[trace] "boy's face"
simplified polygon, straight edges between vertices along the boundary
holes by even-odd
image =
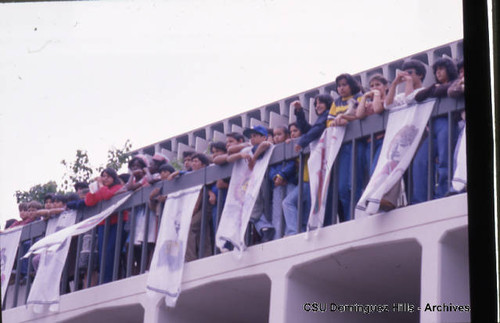
[[[54,201],[53,206],[55,208],[62,208],[64,207],[64,203],[61,201]]]
[[[192,157],[190,156],[186,156],[184,159],[184,168],[189,171],[192,170]]]
[[[250,144],[254,146],[259,144],[265,141],[267,137],[257,133],[251,133],[250,138]]]
[[[226,138],[226,148],[228,148],[234,145],[238,144],[238,141],[234,138],[229,136],[227,137]]]
[[[287,136],[283,128],[277,128],[273,130],[274,134],[274,143],[278,144],[284,142],[287,138]]]
[[[193,158],[191,162],[191,166],[193,171],[199,170],[205,166],[198,158]]]
[[[337,91],[340,96],[344,98],[352,95],[352,91],[350,87],[350,86],[345,78],[344,78],[340,80],[339,81],[337,85]]]
[[[160,174],[161,180],[165,180],[168,179],[169,175],[170,177],[171,172],[169,171],[163,170],[165,171],[161,171]]]
[[[447,83],[449,81],[446,68],[444,66],[441,66],[437,67],[435,75],[438,82],[442,84],[445,83]]]
[[[53,203],[52,199],[48,199],[47,200],[46,199],[44,203],[44,207],[45,209],[49,209],[53,208]]]
[[[295,126],[291,126],[290,129],[290,137],[293,139],[300,137],[301,134],[299,128]]]
[[[423,80],[422,76],[418,75],[417,76],[417,72],[415,68],[408,68],[410,69],[405,69],[404,72],[408,73],[412,79],[413,83],[414,86],[420,82],[424,81]]]
[[[464,77],[464,67],[461,67],[459,70],[459,77],[462,78]]]
[[[225,153],[224,151],[215,147],[212,147],[211,152],[213,157],[216,157]]]

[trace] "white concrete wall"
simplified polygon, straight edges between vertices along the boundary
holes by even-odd
[[[145,293],[146,274],[62,296],[61,310],[58,314],[34,316],[24,306],[2,312],[4,322],[53,322],[60,321],[83,322],[96,322],[96,317],[107,321],[140,322],[287,322],[357,322],[367,319],[371,322],[443,322],[470,321],[469,313],[424,311],[426,304],[435,305],[469,305],[469,293],[467,241],[467,206],[466,193],[392,211],[388,213],[323,228],[307,237],[302,234],[250,247],[239,261],[231,252],[185,264],[182,291],[175,309],[167,309],[162,300],[150,300]],[[387,305],[389,312],[368,314],[331,311],[331,304]],[[311,311],[314,302],[326,312]],[[404,312],[413,305],[414,313]]]

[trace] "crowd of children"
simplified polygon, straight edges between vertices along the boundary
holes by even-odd
[[[308,156],[303,150],[312,142],[318,139],[327,127],[341,127],[353,122],[412,101],[421,102],[428,98],[463,95],[464,81],[462,61],[457,68],[450,58],[437,59],[432,68],[436,82],[427,88],[422,88],[426,72],[424,64],[416,60],[406,61],[391,83],[381,74],[372,75],[369,80],[369,89],[365,92],[354,77],[348,74],[340,74],[335,81],[338,96],[335,100],[329,93],[318,94],[314,99],[314,109],[318,119],[312,124],[308,123],[305,111],[300,101],[294,101],[291,105],[297,121],[270,129],[258,125],[244,130],[242,134],[234,132],[226,134],[226,142],[212,142],[209,148],[210,154],[188,151],[183,152],[183,169],[175,170],[166,156],[157,153],[149,159],[143,155],[135,155],[128,164],[129,173],[119,175],[111,168],[104,169],[99,176],[90,183],[77,183],[74,195],[46,195],[44,207],[37,201],[19,204],[20,220],[8,220],[6,228],[21,226],[38,220],[45,221],[62,213],[67,209],[78,209],[95,205],[116,195],[128,191],[135,191],[162,181],[174,181],[187,173],[199,171],[211,164],[220,165],[244,159],[251,170],[256,162],[272,145],[284,144],[291,145],[299,157],[270,165],[267,178],[263,183],[250,220],[257,236],[254,240],[263,242],[295,234],[305,230],[311,205],[309,181]],[[159,220],[167,196],[157,184],[151,191],[148,203],[134,208],[135,224],[133,241],[130,237],[129,211],[124,211],[122,219],[124,224],[117,246],[118,214],[111,215],[106,235],[108,240],[103,251],[105,223],[100,223],[97,228],[97,252],[96,263],[100,262],[102,252],[106,252],[103,283],[112,281],[115,249],[124,254],[133,247],[133,274],[140,273],[141,262],[149,264],[158,232]],[[439,116],[430,122],[432,130],[425,134],[412,164],[411,181],[411,203],[417,203],[449,194],[449,166],[448,145],[456,143],[456,134],[447,127],[456,120],[449,121],[447,116]],[[351,140],[342,144],[336,162],[338,166],[337,181],[338,200],[334,202],[330,190],[327,201],[327,213],[336,204],[340,222],[351,220],[353,212],[352,193],[356,202],[360,197],[377,163],[384,138],[384,132],[358,139],[354,148]],[[214,253],[214,238],[230,179],[225,178],[206,185],[199,196],[194,209],[187,244],[186,261],[191,261]],[[398,199],[405,187],[398,183],[381,201],[381,209],[387,211],[400,206]],[[432,178],[436,178],[435,191],[428,192],[427,177],[430,161],[434,163]],[[428,146],[431,139],[433,144],[432,158],[429,160]],[[272,212],[265,212],[265,200],[270,202]],[[252,155],[242,151],[245,147],[252,147]],[[404,83],[404,91],[397,93],[397,86]],[[351,175],[353,170],[356,174],[354,184]],[[270,190],[264,190],[264,185],[269,185]],[[94,275],[100,270],[95,266]]]

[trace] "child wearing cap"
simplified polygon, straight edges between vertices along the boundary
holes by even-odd
[[[241,159],[245,159],[248,163],[248,168],[253,169],[256,161],[264,156],[264,153],[272,146],[271,142],[267,141],[268,133],[266,128],[260,125],[245,129],[243,133],[246,137],[250,138],[250,142],[253,147],[251,150],[252,154],[241,152],[228,156],[228,162],[232,162]],[[264,213],[264,202],[263,185],[261,187],[251,214],[250,220],[255,226],[261,237],[261,242],[273,240],[275,231],[271,223],[266,217]]]

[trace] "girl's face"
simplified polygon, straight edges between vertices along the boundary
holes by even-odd
[[[103,185],[109,187],[113,184],[114,180],[113,179],[110,175],[105,172],[103,172],[101,176]]]
[[[443,66],[439,66],[441,67],[437,67],[436,72],[436,78],[439,83],[444,84],[442,83],[446,83],[449,81],[446,68]]]
[[[291,126],[290,129],[290,137],[293,139],[297,138],[301,136],[301,133],[298,127],[294,126]]]
[[[273,130],[274,136],[274,143],[277,144],[284,142],[287,138],[287,136],[283,128],[277,128]]]
[[[352,95],[352,91],[350,87],[350,86],[345,78],[344,78],[340,80],[339,81],[337,85],[337,91],[339,95],[343,98],[344,98],[348,97]]]
[[[315,103],[315,107],[317,115],[323,114],[322,113],[326,110],[330,108],[331,107],[327,107],[325,103],[319,101],[319,99],[316,99]]]
[[[133,171],[142,169],[141,165],[139,161],[135,160],[132,164],[130,168],[130,170],[132,170]]]
[[[371,90],[377,90],[380,92],[381,98],[382,99],[384,98],[387,90],[387,85],[385,85],[380,81],[376,79],[373,79],[369,84]]]

